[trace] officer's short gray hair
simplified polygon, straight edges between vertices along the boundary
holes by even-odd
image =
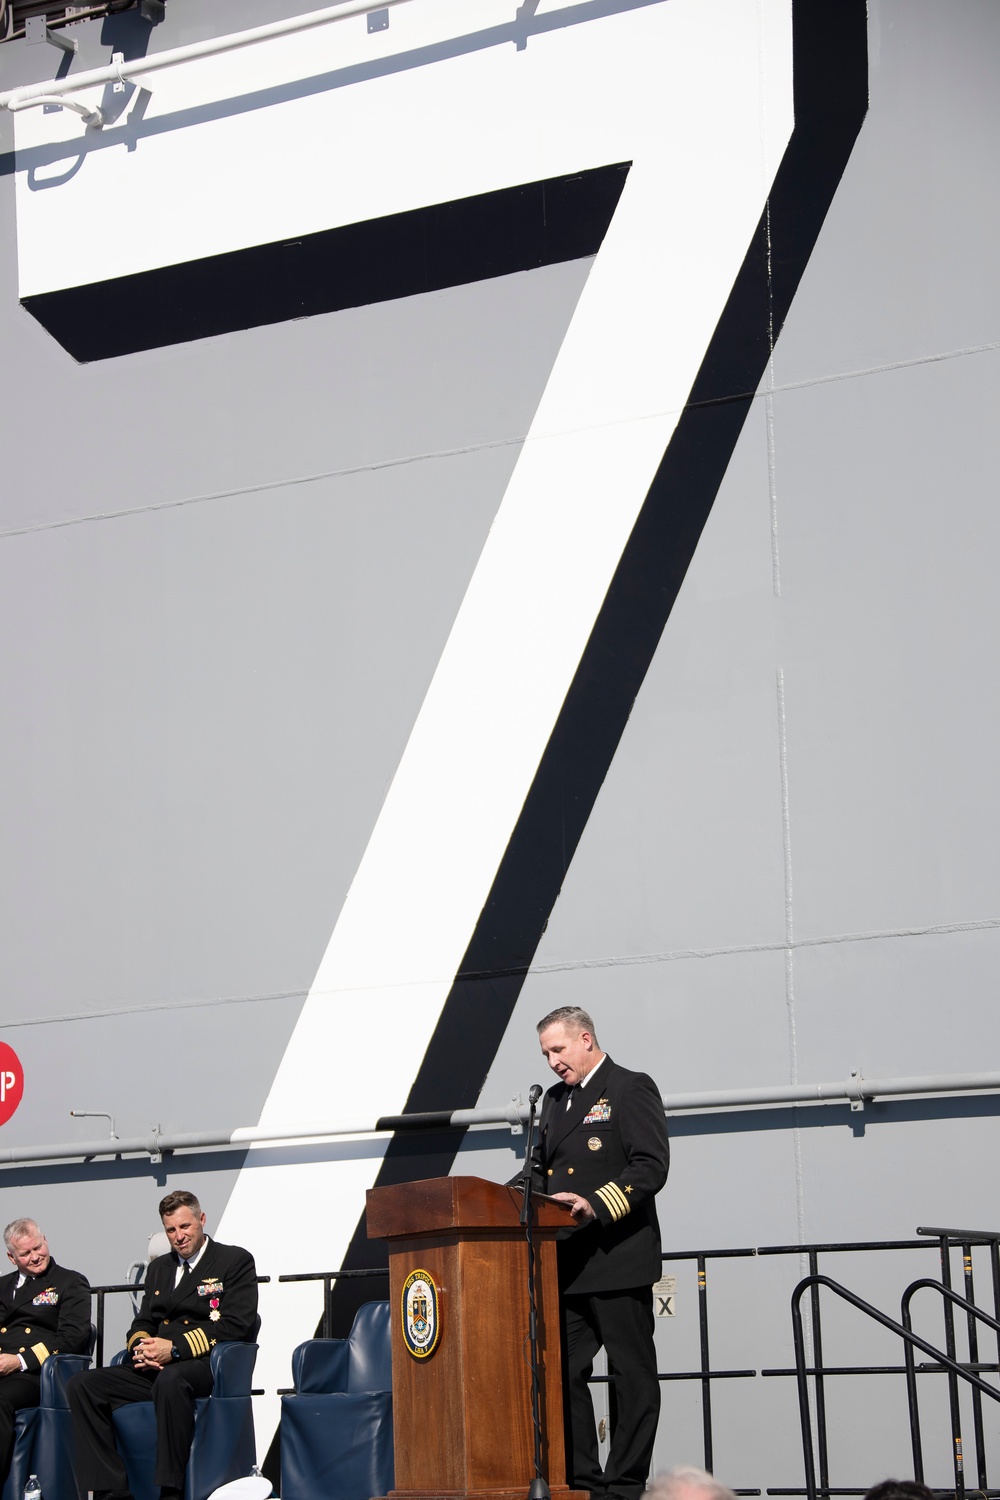
[[[31,1237],[40,1232],[37,1223],[29,1218],[18,1218],[7,1225],[3,1233],[5,1247],[10,1252],[13,1248],[15,1241]]]
[[[591,1035],[596,1046],[598,1045],[594,1023],[590,1015],[579,1006],[563,1006],[552,1011],[538,1022],[537,1031],[539,1036],[552,1025],[561,1024],[574,1035],[578,1035],[585,1031]]]
[[[735,1500],[734,1492],[705,1470],[691,1465],[681,1465],[673,1468],[655,1479],[645,1494],[654,1500]]]

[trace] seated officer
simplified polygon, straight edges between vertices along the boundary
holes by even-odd
[[[194,1194],[176,1190],[162,1199],[158,1209],[172,1252],[154,1259],[146,1270],[144,1296],[126,1339],[132,1365],[83,1372],[68,1383],[68,1395],[74,1425],[76,1482],[82,1495],[92,1489],[96,1500],[128,1493],[127,1471],[116,1447],[112,1413],[116,1407],[135,1401],[152,1401],[156,1412],[157,1442],[155,1476],[163,1500],[179,1500],[184,1491],[185,1471],[194,1429],[194,1402],[211,1392],[213,1380],[208,1356],[217,1342],[248,1341],[254,1333],[257,1313],[257,1288],[255,1262],[247,1250],[211,1241],[204,1232],[205,1216]]]
[[[89,1283],[80,1273],[59,1267],[51,1257],[45,1237],[33,1219],[23,1218],[12,1221],[4,1231],[4,1242],[14,1271],[0,1280],[0,1487],[5,1482],[10,1466],[14,1440],[16,1410],[39,1405],[40,1369],[52,1353],[82,1353],[88,1348],[91,1326]]]

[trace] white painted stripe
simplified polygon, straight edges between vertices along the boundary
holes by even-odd
[[[401,1111],[619,559],[761,213],[765,192],[792,125],[788,4],[753,0],[681,1],[607,20],[546,43],[549,71],[534,73],[554,121],[575,104],[562,47],[577,53],[585,40],[600,52],[605,94],[595,115],[607,122],[606,136],[581,168],[624,155],[636,162],[610,233],[595,265],[416,724],[261,1116],[261,1127],[363,1111],[375,1090],[384,1108]],[[338,1266],[378,1166],[379,1142],[368,1142],[354,1160],[341,1152],[327,1164],[246,1165],[219,1229],[224,1239],[252,1244],[259,1231],[261,1202],[270,1198],[295,1225],[296,1257],[303,1264]],[[265,1342],[258,1378],[270,1387],[287,1383],[290,1349],[310,1332],[316,1294],[282,1287],[264,1290]],[[494,121],[485,156],[497,149],[524,100],[514,94],[494,102]],[[771,89],[765,124],[760,97],[765,77]]]
[[[751,0],[673,0],[531,37],[521,51],[505,39],[482,45],[481,38],[509,36],[513,12],[507,0],[421,0],[393,11],[389,30],[368,36],[363,18],[165,71],[150,81],[150,93],[95,141],[75,114],[34,109],[15,116],[20,295],[27,296],[294,236],[632,157],[638,140],[671,134],[687,148],[672,159],[692,165],[697,154],[762,145],[755,100],[748,138],[717,141],[736,114],[704,108],[716,95],[711,85],[700,100],[693,97],[687,64],[707,29],[733,40],[717,74],[737,78],[742,95],[763,85],[758,64],[758,25]],[[767,62],[781,73],[785,3],[772,0],[760,7]],[[440,44],[450,37],[468,37],[469,53],[442,57]],[[104,89],[79,94],[85,104],[102,102]],[[574,13],[561,3],[540,6],[540,11]],[[696,233],[701,249],[711,254],[709,236]],[[381,59],[392,72],[370,77]],[[712,207],[707,195],[699,203],[700,217]],[[301,80],[315,81],[299,98]]]

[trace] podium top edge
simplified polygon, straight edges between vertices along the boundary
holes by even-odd
[[[518,1189],[471,1176],[436,1178],[369,1189],[367,1193],[367,1232],[369,1238],[389,1238],[448,1231],[495,1229],[519,1231],[522,1196]],[[538,1228],[551,1230],[571,1226],[569,1212],[533,1193],[534,1221]]]

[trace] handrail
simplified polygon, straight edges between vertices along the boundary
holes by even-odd
[[[899,1336],[908,1344],[919,1348],[937,1363],[964,1379],[968,1384],[1000,1402],[1000,1392],[943,1352],[834,1280],[824,1275],[811,1275],[800,1281],[792,1293],[791,1308],[805,1480],[806,1493],[810,1500],[818,1500],[813,1445],[812,1422],[809,1406],[808,1377],[800,1302],[807,1288],[825,1286],[864,1314]],[[964,1488],[961,1451],[955,1453],[956,1479],[956,1493],[964,1496]]]
[[[354,1269],[322,1272],[282,1274],[277,1278],[279,1283],[314,1281],[323,1281],[323,1311],[320,1336],[324,1338],[332,1337],[333,1324],[332,1315],[332,1298],[333,1282],[342,1279],[354,1279],[378,1277],[389,1278],[388,1266],[377,1268]]]
[[[987,1244],[1000,1242],[1000,1231],[990,1231],[970,1230],[923,1226],[916,1226],[916,1235],[949,1240],[956,1243],[967,1244]]]
[[[711,1388],[717,1380],[776,1376],[795,1377],[801,1393],[804,1347],[797,1342],[795,1367],[787,1369],[712,1368],[708,1334],[708,1299],[712,1277],[707,1263],[722,1260],[809,1255],[810,1267],[815,1267],[817,1254],[829,1253],[936,1249],[934,1243],[926,1237],[919,1239],[836,1241],[798,1244],[665,1250],[661,1256],[665,1266],[673,1262],[697,1262],[697,1301],[702,1332],[700,1368],[657,1372],[660,1382],[693,1381],[701,1385],[704,1453],[710,1460],[713,1446]],[[813,1353],[820,1356],[804,1370],[807,1383],[833,1375],[907,1374],[907,1364],[834,1366],[822,1363],[821,1341],[815,1338],[820,1322],[819,1290],[823,1284],[837,1289],[838,1284],[816,1273],[795,1289],[800,1298],[808,1287],[813,1298]],[[903,1337],[905,1351],[918,1346],[935,1362],[916,1367],[916,1373],[945,1373],[954,1381],[953,1369],[968,1381],[969,1372],[996,1374],[999,1364],[980,1364],[973,1358],[960,1364],[910,1332],[913,1343],[907,1343],[905,1328],[874,1308],[871,1317]],[[258,1277],[258,1281],[301,1282],[323,1282],[322,1337],[333,1334],[331,1297],[334,1284],[342,1278],[386,1277],[384,1266],[342,1270],[325,1270]],[[817,1404],[814,1422],[808,1429],[803,1451],[813,1456],[810,1490],[767,1487],[768,1496],[861,1495],[861,1490],[830,1487],[824,1458],[818,1485],[815,1458],[816,1440],[824,1451],[824,1415]],[[141,1284],[126,1282],[91,1288],[101,1310],[101,1345],[97,1352],[98,1364],[103,1360],[104,1295],[142,1290]],[[1000,1305],[992,1318],[972,1302],[955,1294],[945,1297],[946,1307],[961,1306],[996,1332],[1000,1340]],[[962,1241],[977,1240],[989,1244],[991,1255],[1000,1239],[1000,1233],[955,1231]],[[911,1285],[947,1289],[947,1271],[941,1284],[925,1277]],[[842,1296],[865,1312],[870,1305],[843,1288]],[[993,1301],[1000,1304],[1000,1272],[994,1275]],[[760,1494],[758,1489],[735,1489],[738,1495]],[[999,1392],[978,1381],[995,1400]],[[607,1383],[608,1376],[593,1376],[594,1382]],[[966,1289],[971,1285],[971,1271],[966,1267]],[[316,1325],[312,1323],[302,1336],[308,1336]],[[978,1398],[977,1381],[969,1381]],[[985,1481],[978,1487],[986,1493],[1000,1493],[986,1490]]]
[[[340,20],[368,14],[407,2],[404,0],[350,0],[345,3],[266,24],[240,32],[201,41],[133,60],[117,62],[54,82],[22,86],[0,94],[0,108],[16,111],[45,103],[80,109],[65,97],[80,90],[110,83],[131,82],[159,70],[194,60],[217,55],[268,40],[300,32]],[[101,125],[104,118],[96,107],[90,114],[88,124]]]
[[[901,1297],[901,1317],[904,1327],[912,1330],[910,1303],[916,1290],[931,1289],[941,1294],[946,1301],[965,1310],[968,1316],[979,1320],[1000,1334],[1000,1322],[944,1284],[931,1278],[919,1278],[907,1287]],[[915,1368],[912,1347],[908,1343],[904,1349],[908,1402],[910,1414],[911,1442],[914,1464],[914,1478],[920,1482],[924,1479]],[[957,1456],[961,1453],[961,1441],[957,1395],[953,1375],[950,1375],[953,1440]],[[1000,1400],[1000,1393],[988,1386],[995,1399]]]
[[[951,1092],[984,1092],[1000,1088],[1000,1072],[956,1075],[926,1075],[896,1078],[864,1078],[859,1068],[846,1080],[812,1084],[783,1085],[671,1095],[667,1106],[669,1112],[693,1109],[805,1104],[850,1103],[853,1109],[862,1110],[865,1103],[880,1097],[904,1095],[929,1095]]]
[[[504,1105],[325,1121],[295,1121],[279,1126],[242,1126],[234,1129],[150,1134],[121,1138],[6,1147],[0,1153],[0,1167],[18,1164],[141,1154],[160,1161],[163,1152],[200,1149],[243,1150],[248,1146],[320,1141],[347,1136],[370,1136],[407,1131],[456,1129],[505,1124],[518,1131],[528,1119],[528,1106],[515,1097]],[[930,1096],[952,1093],[980,1093],[1000,1090],[1000,1072],[867,1079],[858,1071],[845,1081],[671,1094],[664,1098],[665,1115],[694,1114],[768,1106],[841,1106],[846,1103],[854,1109],[877,1098]]]
[[[659,1374],[660,1380],[699,1380],[701,1384],[704,1464],[710,1469],[713,1450],[712,1384],[716,1379],[753,1378],[758,1372],[747,1369],[712,1369],[707,1334],[707,1308],[709,1281],[707,1263],[723,1260],[809,1255],[810,1270],[817,1271],[817,1256],[822,1253],[835,1253],[908,1250],[928,1251],[936,1248],[926,1239],[900,1239],[896,1240],[866,1240],[686,1249],[666,1248],[661,1257],[663,1264],[697,1261],[697,1296],[702,1333],[700,1370]],[[827,1466],[825,1409],[817,1381],[817,1417],[821,1470],[821,1489],[827,1490]],[[870,1365],[849,1369],[828,1367],[810,1372],[821,1377],[832,1374],[868,1374],[877,1372]],[[797,1372],[793,1369],[761,1369],[761,1376],[791,1376]],[[769,1487],[768,1495],[798,1495],[800,1491]],[[819,1310],[817,1305],[814,1309],[814,1338],[820,1326]],[[591,1376],[592,1382],[608,1382],[608,1376]],[[903,1374],[905,1368],[901,1365],[890,1372]],[[737,1495],[753,1492],[736,1488]]]
[[[972,1250],[973,1245],[988,1246],[992,1277],[994,1316],[1000,1320],[1000,1235],[995,1231],[949,1229],[938,1226],[918,1226],[917,1234],[937,1239],[941,1263],[941,1283],[948,1288],[952,1287],[950,1249],[953,1243],[961,1246],[966,1300],[975,1306],[975,1295]],[[978,1485],[984,1491],[987,1486],[986,1446],[981,1394],[974,1391],[972,1395],[973,1432],[975,1444]],[[967,1312],[968,1347],[970,1368],[978,1365],[978,1334],[975,1316]],[[949,1353],[955,1353],[955,1331],[951,1303],[944,1303],[946,1346]],[[953,1414],[953,1427],[957,1433],[958,1394],[953,1375],[949,1375],[949,1396]],[[997,1343],[1000,1358],[1000,1334]]]

